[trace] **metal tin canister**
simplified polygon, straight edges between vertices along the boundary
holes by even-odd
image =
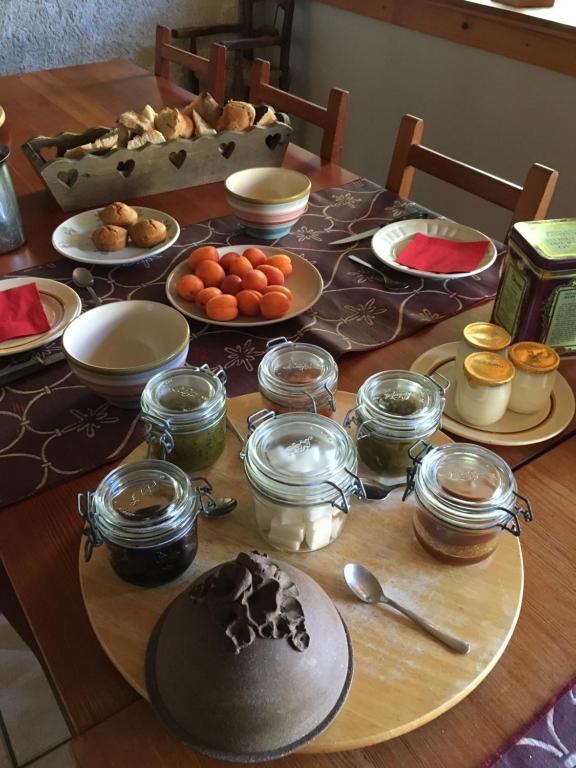
[[[509,251],[493,312],[492,321],[504,327],[511,335],[513,341],[524,340],[538,341],[555,349],[559,354],[576,352],[576,218],[515,223],[512,229],[509,241]]]

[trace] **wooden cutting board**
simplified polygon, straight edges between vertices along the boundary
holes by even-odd
[[[350,630],[355,656],[354,678],[347,703],[326,732],[302,751],[315,753],[355,749],[393,738],[423,725],[458,703],[486,677],[503,653],[518,619],[523,589],[523,568],[519,540],[503,532],[498,549],[490,559],[466,567],[450,566],[435,560],[420,547],[412,532],[413,499],[403,503],[399,490],[383,501],[354,502],[340,538],[326,548],[312,553],[271,552],[257,530],[239,451],[241,443],[228,431],[225,452],[206,474],[213,485],[215,496],[235,496],[240,504],[230,516],[215,520],[199,519],[199,552],[188,571],[169,585],[148,589],[136,587],[119,579],[112,570],[105,546],[95,550],[91,562],[84,563],[83,544],[80,549],[80,580],[86,608],[94,631],[113,664],[133,687],[145,698],[144,661],[148,639],[156,622],[169,603],[196,577],[219,562],[235,558],[239,551],[257,549],[301,568],[321,585],[334,601]],[[453,634],[469,641],[472,647],[466,656],[451,652],[393,609],[360,603],[348,589],[341,574],[345,563],[359,561],[377,574],[389,594]],[[246,416],[263,406],[259,394],[251,394],[229,400],[229,418],[246,435]],[[355,395],[338,392],[336,419],[341,423],[346,411],[355,404]],[[125,461],[144,459],[145,446],[140,446]],[[450,442],[449,438],[438,432],[436,443]]]

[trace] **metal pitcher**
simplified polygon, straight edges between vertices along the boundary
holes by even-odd
[[[17,199],[15,193],[7,161],[10,153],[8,147],[0,144],[0,254],[13,250],[22,245],[25,240],[24,232]]]

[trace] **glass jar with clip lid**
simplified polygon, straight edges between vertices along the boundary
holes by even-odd
[[[265,540],[277,549],[295,552],[316,550],[328,545],[340,535],[349,506],[350,496],[365,498],[364,488],[357,474],[357,459],[353,441],[342,427],[330,418],[317,414],[300,412],[277,415],[263,408],[248,418],[250,434],[244,449],[244,468],[252,493],[258,527]]]
[[[408,483],[404,496],[405,500],[413,491],[416,502],[413,518],[413,527],[416,537],[425,550],[438,559],[448,563],[465,565],[478,562],[490,556],[497,547],[500,533],[504,530],[516,536],[520,535],[520,515],[527,523],[533,519],[529,501],[517,493],[515,480],[509,465],[495,453],[479,445],[462,443],[445,444],[434,448],[420,440],[409,450],[413,465],[408,474]]]
[[[359,456],[368,468],[388,481],[399,481],[405,479],[406,471],[412,463],[408,450],[417,440],[430,438],[439,427],[445,403],[445,393],[450,385],[449,381],[438,373],[429,376],[409,371],[391,370],[374,374],[366,380],[357,393],[356,406],[349,411],[344,420],[344,427],[350,427],[352,423],[356,423],[356,444]]]
[[[197,515],[214,503],[211,493],[212,487],[205,478],[191,478],[174,464],[158,460],[146,460],[119,466],[104,477],[94,493],[88,492],[78,494],[78,511],[85,521],[85,560],[90,560],[93,548],[106,543],[112,567],[121,579],[142,586],[155,586],[172,580],[185,571],[194,559],[197,549]]]
[[[259,388],[267,407],[278,413],[298,411],[309,411],[331,417],[336,409],[335,399],[338,377],[338,367],[330,353],[318,346],[306,343],[288,341],[284,336],[269,340],[266,346],[268,350],[262,359],[258,368],[258,376]]]
[[[210,368],[205,364],[199,367],[178,368],[159,373],[150,380],[142,393],[141,402],[149,458],[167,459],[187,472],[193,472],[211,466],[223,452],[225,443],[227,398],[225,389],[226,375],[221,367]]]

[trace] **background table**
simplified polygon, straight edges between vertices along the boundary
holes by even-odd
[[[523,534],[526,583],[525,601],[518,626],[504,657],[483,684],[452,711],[411,734],[365,750],[329,756],[295,756],[282,761],[282,766],[331,766],[442,767],[475,768],[525,722],[572,676],[576,667],[573,554],[576,549],[576,528],[572,500],[576,445],[574,420],[562,436],[538,445],[497,450],[515,469],[520,490],[531,498],[537,519]],[[216,763],[197,757],[167,732],[144,701],[139,700],[108,661],[91,629],[80,598],[77,556],[81,525],[74,510],[76,492],[95,487],[108,468],[104,467],[26,501],[0,510],[1,591],[4,609],[39,655],[75,733],[84,733],[75,746],[82,766],[120,765],[159,768],[167,765],[208,766]],[[118,112],[148,103],[174,105],[188,100],[189,94],[153,77],[129,62],[113,61],[0,79],[0,91],[8,119],[0,139],[9,139],[12,149],[10,164],[28,236],[27,245],[12,254],[0,256],[0,274],[57,258],[49,243],[52,229],[67,217],[53,201],[18,148],[31,136],[84,128],[88,124],[111,124]],[[466,323],[491,316],[487,305],[469,311],[378,351],[346,356],[341,363],[340,387],[354,392],[366,377],[383,368],[406,368],[424,349],[455,339]],[[227,213],[221,183],[146,198],[146,204],[169,212],[184,225]],[[310,175],[314,189],[343,184],[357,177],[292,145],[285,164]],[[562,362],[562,371],[573,387],[576,381],[576,363],[571,360]]]

